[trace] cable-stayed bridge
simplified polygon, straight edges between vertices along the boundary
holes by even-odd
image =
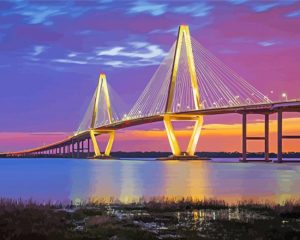
[[[84,155],[93,158],[109,158],[115,136],[115,132],[120,129],[159,121],[163,121],[173,155],[170,159],[196,159],[195,153],[203,122],[204,116],[222,114],[237,113],[242,115],[242,143],[243,161],[247,161],[247,140],[263,140],[265,144],[265,161],[269,161],[269,115],[274,113],[278,114],[278,161],[282,162],[282,139],[298,139],[300,136],[282,136],[282,124],[283,112],[300,112],[300,100],[280,102],[273,102],[266,96],[228,67],[200,44],[197,40],[191,37],[187,25],[180,25],[177,39],[141,94],[130,110],[125,112],[107,81],[105,74],[100,74],[99,82],[83,119],[76,133],[68,138],[59,142],[27,150],[2,154],[2,156],[17,157],[37,156],[42,157],[80,157]],[[191,137],[186,150],[181,149],[173,127],[172,121],[191,121],[195,122]],[[257,136],[251,137],[247,136],[247,114],[263,114],[265,118],[265,129],[264,136]],[[105,149],[101,150],[97,141],[97,135],[110,135]]]

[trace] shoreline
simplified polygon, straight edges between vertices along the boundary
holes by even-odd
[[[187,199],[175,202],[152,201],[130,204],[104,204],[88,202],[84,204],[75,204],[63,205],[59,203],[53,204],[37,204],[31,201],[0,199],[0,236],[7,237],[5,239],[107,239],[111,240],[126,239],[211,239],[299,239],[300,233],[300,199],[288,201],[283,205],[245,201],[235,205],[229,205],[224,201],[210,199],[196,202],[192,202]]]

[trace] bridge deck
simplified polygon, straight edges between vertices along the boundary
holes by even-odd
[[[183,112],[173,113],[172,114],[180,116],[181,115],[189,115],[193,116],[202,115],[208,115],[231,114],[235,113],[242,114],[240,113],[255,114],[271,114],[277,112],[281,110],[285,112],[300,112],[300,100],[290,100],[292,101],[280,102],[267,103],[261,104],[240,106],[236,106],[230,107],[209,109],[197,110],[187,112]],[[158,115],[144,117],[133,119],[128,119],[117,122],[96,128],[95,130],[99,131],[112,130],[117,130],[121,129],[140,125],[148,123],[158,122],[163,120],[164,114]],[[71,136],[61,141],[43,146],[23,151],[9,153],[5,153],[5,155],[15,155],[34,152],[47,150],[68,144],[78,140],[83,140],[90,137],[89,129],[79,134]]]
[[[300,111],[300,100],[293,100],[293,101],[269,103],[244,106],[237,106],[221,108],[207,109],[199,110],[195,110],[187,112],[183,112],[173,113],[173,115],[179,115],[177,116],[184,115],[211,115],[226,114],[241,113],[245,112],[249,114],[264,114],[268,113],[271,114],[278,111],[278,109],[282,109],[286,112],[291,111],[295,112],[296,111]],[[129,127],[153,122],[162,121],[163,119],[163,115],[154,115],[156,116],[151,116],[133,119],[124,120],[119,122],[115,122],[111,124],[99,127],[98,130],[111,129],[116,130]]]

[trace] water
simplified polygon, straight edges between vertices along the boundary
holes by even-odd
[[[39,202],[48,201],[54,201],[67,202],[71,200],[89,200],[108,201],[112,198],[125,202],[135,201],[142,197],[148,198],[155,197],[159,198],[164,196],[170,198],[191,197],[195,199],[212,198],[221,199],[230,202],[235,202],[240,200],[271,201],[279,203],[291,199],[296,199],[300,197],[300,163],[292,163],[275,164],[271,163],[238,163],[236,159],[214,159],[210,161],[171,161],[139,160],[97,160],[75,159],[0,159],[0,197],[19,199],[32,199]]]

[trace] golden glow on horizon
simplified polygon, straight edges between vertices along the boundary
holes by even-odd
[[[203,126],[203,136],[220,136],[218,135],[231,136],[229,135],[241,136],[242,129],[242,125],[236,123],[234,124],[208,124]],[[126,132],[131,133],[130,135],[140,137],[138,136],[143,136],[149,138],[163,137],[166,136],[165,130],[159,129],[154,129],[150,130],[124,130],[118,134],[122,135]],[[299,133],[300,131],[299,124],[300,126],[300,118],[288,118],[283,120],[284,130],[285,133]],[[262,134],[264,130],[264,122],[256,122],[252,123],[247,123],[247,131],[253,135],[258,134]],[[181,129],[176,131],[176,135],[184,137],[189,136],[191,131],[190,126],[185,129]],[[277,120],[270,120],[270,133],[276,133],[277,129]]]
[[[117,137],[113,151],[169,151],[169,147],[165,130],[156,128],[151,130],[146,130],[126,129],[116,132]],[[201,138],[198,149],[202,151],[241,151],[241,136],[242,128],[241,124],[234,123],[236,124],[207,124],[203,126]],[[18,149],[19,149],[45,144],[64,139],[72,133],[40,133],[10,132],[2,132],[0,135],[1,150],[4,151],[13,146]],[[300,117],[294,117],[292,118],[285,118],[283,122],[283,129],[284,135],[300,135]],[[247,126],[247,131],[249,136],[262,136],[264,131],[264,122],[249,122]],[[277,134],[277,124],[276,120],[270,120],[270,151],[275,152],[277,148],[276,136]],[[299,151],[299,140],[284,140],[284,151]],[[176,136],[182,138],[189,138],[191,134],[191,129],[189,127],[180,130],[176,130]],[[263,146],[261,142],[251,142],[249,151],[254,150],[263,151]],[[216,144],[216,142],[220,142],[220,144]]]
[[[208,124],[203,126],[201,140],[197,149],[201,151],[241,151],[241,142],[242,124]],[[124,130],[118,133],[117,142],[121,143],[126,143],[126,141],[140,141],[136,146],[141,151],[168,151],[163,144],[167,136],[165,130],[157,129],[151,130]],[[300,135],[300,127],[299,129],[300,118],[285,118],[283,125],[285,135]],[[264,122],[253,122],[247,124],[247,131],[249,136],[263,136],[264,132]],[[277,120],[270,120],[270,150],[274,152],[277,148],[277,144],[276,140],[277,136]],[[284,151],[299,151],[299,140],[284,140]],[[181,138],[181,142],[190,137],[191,133],[190,127],[176,131],[176,136]],[[263,151],[263,146],[261,142],[256,141],[249,143],[249,151]],[[150,141],[154,142],[146,149],[144,149],[145,145],[143,145],[143,141],[148,143]],[[143,149],[139,148],[139,143],[143,148]],[[128,151],[134,151],[132,148]],[[217,141],[220,144],[216,144]]]

